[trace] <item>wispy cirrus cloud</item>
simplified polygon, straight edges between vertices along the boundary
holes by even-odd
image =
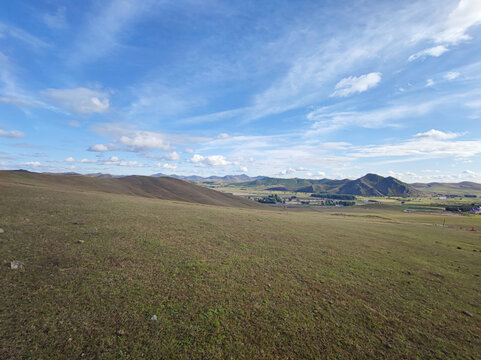
[[[424,133],[419,133],[409,139],[396,144],[369,145],[367,146],[355,147],[355,151],[350,154],[360,158],[387,157],[393,158],[398,157],[406,157],[409,161],[414,160],[455,157],[460,158],[469,158],[481,154],[481,140],[452,140],[462,135],[432,129]]]
[[[428,56],[438,57],[450,50],[446,46],[453,45],[457,45],[464,41],[470,40],[471,36],[467,32],[472,28],[481,24],[481,3],[477,0],[460,0],[456,7],[450,12],[446,19],[442,19],[426,30],[422,36],[418,36],[418,40],[425,38],[442,45],[439,45],[422,50],[410,56],[408,59],[411,62],[417,59],[423,59]]]
[[[61,6],[56,9],[53,13],[47,13],[43,14],[42,18],[45,23],[49,28],[54,29],[63,29],[67,27],[66,14],[66,7]]]
[[[18,27],[0,22],[0,36],[8,36],[20,41],[35,50],[45,49],[51,47],[51,44],[37,37]]]
[[[434,57],[438,57],[440,56],[449,50],[448,48],[443,45],[439,45],[437,46],[422,50],[412,55],[408,58],[409,63],[418,59],[423,59],[429,56]]]
[[[417,116],[425,114],[432,110],[439,100],[427,101],[429,102],[415,104],[393,105],[372,110],[360,111],[333,111],[329,108],[323,107],[310,112],[307,116],[308,119],[314,122],[309,130],[304,134],[307,136],[313,136],[318,134],[332,132],[350,126],[355,126],[367,128],[372,128],[393,127],[397,126],[395,121],[407,117]]]
[[[376,86],[381,82],[382,74],[378,72],[373,72],[368,74],[362,75],[358,77],[352,76],[344,78],[337,83],[335,87],[335,91],[329,96],[333,97],[345,97],[357,93],[361,93],[367,91],[367,90]]]
[[[462,136],[463,134],[461,133],[445,132],[433,129],[430,130],[422,133],[418,133],[413,136],[413,138],[418,139],[429,139],[442,140],[453,139]]]
[[[466,32],[471,28],[481,24],[481,3],[477,0],[461,0],[456,7],[450,14],[442,26],[440,31],[434,35],[434,40],[439,43],[458,44],[459,42],[471,39],[471,36]]]
[[[173,145],[190,145],[211,140],[210,138],[192,136],[187,134],[172,134],[155,131],[138,130],[127,124],[119,123],[105,123],[94,126],[93,130],[100,135],[108,137],[112,140],[108,145],[101,144],[95,145],[99,150],[95,150],[91,147],[92,151],[107,151],[116,150],[143,153],[155,150],[159,150],[165,152],[173,150]],[[177,157],[178,153],[174,151],[165,156]]]
[[[11,131],[3,130],[1,127],[0,130],[0,137],[16,139],[24,137],[26,135],[22,132],[17,130],[9,130]]]
[[[131,26],[141,19],[142,15],[146,14],[155,5],[155,1],[149,0],[140,2],[132,0],[110,0],[108,1],[96,3],[96,11],[91,13],[88,18],[84,29],[80,33],[79,37],[74,44],[74,48],[69,57],[72,64],[90,63],[110,54],[122,44],[121,37],[126,31]]]
[[[85,88],[75,88],[71,89],[48,89],[41,91],[42,95],[52,101],[59,106],[69,111],[73,111],[77,113],[85,114],[104,113],[108,111],[110,106],[109,93],[104,91]]]

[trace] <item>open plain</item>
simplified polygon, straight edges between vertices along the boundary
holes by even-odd
[[[283,209],[260,206],[249,208],[231,203],[227,207],[112,193],[44,182],[19,173],[3,172],[0,177],[0,250],[1,256],[0,357],[5,359],[146,358],[426,358],[476,359],[481,347],[481,233],[469,229],[481,227],[481,216],[443,216],[431,213],[403,213],[399,207],[386,205],[368,205],[342,209]],[[11,270],[13,260],[22,262],[21,269]]]

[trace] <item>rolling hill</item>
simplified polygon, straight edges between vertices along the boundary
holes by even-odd
[[[427,193],[433,194],[454,195],[474,195],[481,196],[481,184],[473,182],[464,181],[459,183],[443,183],[439,182],[423,183],[414,183],[410,185],[420,191]]]
[[[259,207],[260,205],[252,201],[192,184],[182,180],[168,177],[157,178],[145,176],[129,176],[117,178],[111,177],[95,177],[79,175],[42,174],[21,170],[13,171],[0,171],[0,184],[5,185],[11,184],[54,188],[59,190],[74,191],[88,191],[109,193],[127,195],[132,195],[144,197],[204,204],[211,205],[239,207]]]

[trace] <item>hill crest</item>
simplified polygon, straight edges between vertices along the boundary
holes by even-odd
[[[48,187],[58,190],[77,191],[89,191],[128,195],[168,200],[180,201],[210,205],[237,207],[257,207],[262,206],[253,201],[203,187],[181,180],[169,177],[163,177],[157,178],[145,176],[105,177],[94,177],[83,175],[68,175],[35,173],[23,170],[5,171],[0,171],[0,183],[7,185],[24,185]]]

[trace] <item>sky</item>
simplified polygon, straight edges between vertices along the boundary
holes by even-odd
[[[0,169],[25,169],[38,172],[64,172],[150,175],[156,173],[206,176],[236,174],[308,178],[356,178],[370,172],[395,177],[408,182],[467,181],[481,182],[481,0],[367,1],[278,0],[234,1],[208,0],[108,0],[102,1],[48,0],[0,1]]]

